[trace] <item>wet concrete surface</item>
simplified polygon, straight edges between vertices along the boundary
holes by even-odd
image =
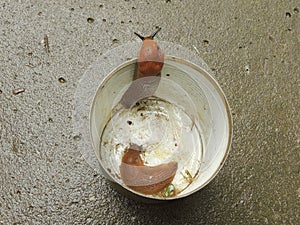
[[[160,1],[69,1],[65,2],[51,1],[2,1],[0,5],[0,156],[0,224],[298,224],[300,220],[300,207],[299,98],[299,50],[300,46],[299,1],[245,1],[182,1],[178,0]],[[152,33],[158,25],[163,28],[156,39],[178,43],[190,49],[196,46],[202,57],[214,72],[227,97],[232,110],[234,123],[234,134],[231,152],[223,168],[214,180],[202,190],[187,198],[161,205],[146,205],[124,197],[113,189],[105,179],[85,162],[76,146],[77,139],[72,129],[72,101],[79,80],[89,65],[100,55],[114,47],[138,39],[133,35],[134,31],[144,34]]]

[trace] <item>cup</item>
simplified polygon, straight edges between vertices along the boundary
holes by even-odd
[[[232,121],[230,109],[225,96],[216,80],[203,68],[193,63],[175,56],[165,56],[165,60],[158,86],[146,96],[142,95],[135,99],[135,104],[129,109],[124,107],[120,104],[122,97],[134,83],[133,76],[136,67],[137,59],[132,59],[118,66],[100,80],[100,84],[93,99],[89,118],[90,124],[90,133],[94,151],[103,173],[119,191],[143,201],[166,201],[185,197],[201,189],[211,181],[222,167],[229,152],[232,136]],[[128,153],[132,149],[139,153],[138,160],[142,160],[143,167],[130,167],[132,173],[127,177],[123,165],[124,154]],[[139,189],[134,186],[143,186],[138,182],[143,178],[141,173],[148,173],[146,170],[154,172],[148,176],[155,182],[144,185],[145,189]],[[158,191],[150,188],[167,180],[160,177],[169,171],[167,177],[170,182]],[[137,174],[133,182],[129,180]],[[159,166],[165,170],[158,171]]]

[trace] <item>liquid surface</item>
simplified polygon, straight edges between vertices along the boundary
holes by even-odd
[[[170,197],[178,194],[196,179],[201,163],[203,149],[200,130],[189,116],[185,113],[183,109],[160,98],[154,97],[149,97],[138,102],[135,106],[130,109],[121,108],[113,111],[111,118],[108,122],[102,134],[100,148],[100,157],[106,169],[119,183],[124,184],[120,174],[120,166],[126,149],[132,144],[139,146],[141,150],[140,155],[144,166],[154,167],[172,162],[177,162],[177,167],[176,174],[169,185],[164,190],[157,193],[151,193],[151,195],[162,197]],[[172,188],[172,193],[167,192]]]

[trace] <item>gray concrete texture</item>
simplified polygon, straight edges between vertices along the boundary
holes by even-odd
[[[172,0],[164,1],[95,0],[89,1],[32,1],[1,1],[0,6],[0,163],[0,224],[299,224],[300,207],[299,98],[299,44],[300,31],[299,16],[300,0],[238,1],[231,0],[189,1]],[[140,41],[133,35],[134,31],[144,34],[151,34],[158,25],[163,28],[155,39],[178,43],[192,50],[194,45],[214,73],[225,93],[232,109],[234,125],[234,134],[231,152],[223,168],[214,180],[205,188],[189,197],[162,205],[143,204],[127,198],[116,192],[104,178],[87,164],[76,147],[76,140],[72,128],[72,101],[77,85],[85,70],[102,54],[116,46],[132,41]],[[12,94],[13,89],[24,88],[24,92]],[[48,38],[49,49],[45,43],[45,34]]]

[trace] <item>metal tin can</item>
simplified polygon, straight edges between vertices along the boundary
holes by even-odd
[[[152,95],[139,97],[135,106],[130,109],[123,109],[120,104],[120,100],[133,81],[133,76],[136,63],[136,59],[129,60],[115,68],[106,76],[101,77],[100,84],[93,99],[89,118],[90,128],[90,133],[94,149],[103,174],[120,190],[124,193],[140,200],[153,202],[160,201],[166,201],[185,197],[201,189],[213,179],[221,168],[229,152],[232,136],[232,122],[230,109],[224,94],[216,80],[203,68],[186,60],[172,56],[166,56],[158,87],[153,91]],[[151,193],[138,191],[125,182],[120,171],[124,152],[131,142],[145,148],[141,157],[150,170],[154,171],[153,167],[166,164],[170,162],[176,162],[176,173],[169,184],[157,193]],[[144,179],[137,175],[137,180]],[[151,174],[148,179],[154,179]]]

